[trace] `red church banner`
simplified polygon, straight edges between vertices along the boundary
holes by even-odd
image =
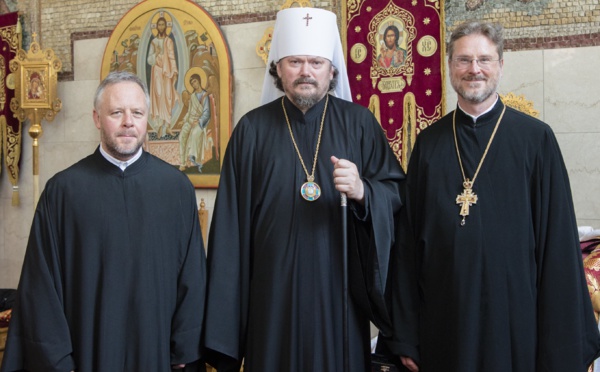
[[[353,101],[367,107],[374,113],[386,134],[389,142],[400,163],[406,169],[415,140],[420,131],[439,119],[445,111],[444,80],[445,71],[444,0],[342,0],[342,32]]]
[[[2,169],[2,162],[6,165],[6,169],[8,177],[13,187],[12,205],[19,205],[18,185],[22,138],[21,123],[15,117],[10,108],[10,103],[15,94],[13,81],[11,79],[9,62],[16,57],[17,52],[21,46],[21,42],[18,16],[18,12],[14,12],[0,15],[0,131],[0,153],[2,156],[0,163],[0,172]]]

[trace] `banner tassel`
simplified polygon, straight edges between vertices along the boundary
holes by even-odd
[[[20,204],[19,190],[18,186],[13,186],[12,201],[12,206],[19,206]]]

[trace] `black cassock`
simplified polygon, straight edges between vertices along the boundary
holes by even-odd
[[[340,196],[333,183],[332,155],[355,162],[365,186],[365,207],[350,203],[349,226],[351,296],[349,309],[350,371],[364,371],[369,368],[369,319],[389,331],[389,318],[382,300],[394,236],[394,217],[400,207],[399,184],[404,175],[377,121],[367,109],[330,96],[316,165],[315,180],[323,190],[320,199],[310,202],[301,197],[300,190],[307,177],[294,148],[279,99],[246,114],[234,130],[225,157],[211,227],[208,252],[209,284],[207,303],[205,344],[208,348],[237,359],[245,358],[245,371],[327,372],[342,370],[342,242]],[[311,172],[325,100],[319,102],[304,115],[285,98],[286,109],[295,138],[309,173]]]
[[[549,126],[508,106],[473,188],[479,200],[471,207],[465,225],[461,226],[460,206],[455,201],[463,191],[463,181],[453,138],[451,113],[421,133],[417,139],[407,174],[406,210],[408,217],[400,231],[400,238],[409,242],[402,243],[396,267],[394,324],[397,332],[391,346],[397,355],[407,355],[420,360],[420,372],[454,371],[477,372],[583,371],[600,349],[600,341],[585,281],[568,176],[556,139]],[[504,105],[499,99],[492,111],[477,118],[477,124],[458,108],[456,115],[458,140],[466,177],[472,178]]]
[[[171,364],[190,363],[199,359],[206,283],[205,260],[193,186],[186,177],[174,167],[145,152],[124,171],[109,162],[97,151],[49,180],[37,205],[18,289],[18,296],[10,324],[2,372],[25,370],[44,372],[77,370],[82,372],[151,371],[171,371]]]

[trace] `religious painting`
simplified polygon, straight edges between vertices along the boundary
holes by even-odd
[[[49,106],[47,88],[49,73],[47,65],[42,65],[30,64],[23,69],[22,80],[23,78],[21,94],[21,107],[26,108],[32,108],[45,107]]]
[[[38,124],[42,117],[51,122],[62,107],[62,101],[56,96],[57,74],[62,68],[62,63],[51,48],[42,50],[37,40],[37,36],[34,32],[29,51],[18,49],[16,57],[10,61],[9,66],[11,72],[6,80],[15,91],[15,97],[11,101],[11,109],[18,121],[24,121],[28,118]]]
[[[231,112],[232,69],[230,54],[222,32],[214,20],[203,8],[189,0],[146,0],[131,9],[121,20],[111,35],[104,54],[101,75],[103,79],[110,71],[129,71],[139,76],[147,85],[150,96],[147,137],[144,146],[146,150],[164,160],[186,174],[197,188],[217,188],[223,157],[231,132]]]
[[[381,125],[395,154],[402,166],[406,170],[417,135],[425,128],[443,116],[445,102],[444,93],[445,53],[443,16],[444,0],[423,0],[410,2],[397,0],[380,1],[370,0],[343,0],[342,5],[342,34],[353,101],[370,109]]]
[[[378,50],[377,59],[378,66],[386,69],[399,67],[405,64],[406,56],[407,58],[406,39],[406,33],[403,21],[395,16],[391,16],[381,22],[378,28],[377,38],[380,49]]]
[[[46,76],[44,69],[40,70],[26,69],[25,71],[26,91],[27,93],[25,99],[29,101],[42,101],[46,98],[45,90],[46,90],[45,86],[47,81]]]

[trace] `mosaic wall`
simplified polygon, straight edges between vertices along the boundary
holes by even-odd
[[[32,0],[18,0],[19,11],[26,15],[37,2],[41,3],[41,28],[44,47],[53,49],[63,62],[63,75],[72,70],[72,39],[103,37],[110,35],[110,31],[127,11],[140,2],[129,0],[56,0],[52,1]],[[194,1],[204,8],[221,25],[245,23],[272,20],[277,12],[285,2],[284,0],[208,0],[210,1]],[[332,10],[340,0],[331,1],[312,1],[313,6]],[[31,40],[30,35],[31,24],[24,24],[24,45],[28,46]],[[27,22],[34,22],[25,15]],[[8,0],[0,0],[0,3]]]
[[[547,38],[598,33],[600,29],[600,5],[598,0],[572,0],[568,1],[546,0],[452,0],[446,2],[445,10],[446,16],[446,23],[449,29],[460,22],[470,19],[478,19],[503,24],[506,29],[506,35],[507,39],[528,38]]]
[[[595,0],[446,0],[445,5],[446,25],[450,31],[456,24],[468,19],[479,19],[501,23],[506,27],[507,50],[541,49],[600,45],[600,3]],[[32,0],[0,0],[0,13],[3,9],[20,10],[24,20],[24,46],[28,45],[30,41],[31,19],[27,17],[33,7],[41,4],[40,17],[43,46],[54,50],[63,62],[62,80],[69,80],[69,76],[72,72],[72,50],[73,40],[110,36],[110,31],[124,14],[139,1],[127,0],[56,0],[52,1]],[[209,0],[196,2],[210,13],[220,25],[227,25],[272,20],[286,0]],[[340,12],[342,0],[312,1],[313,6]],[[350,1],[382,1],[380,0],[346,0]],[[410,2],[415,0],[406,0],[408,7]]]

